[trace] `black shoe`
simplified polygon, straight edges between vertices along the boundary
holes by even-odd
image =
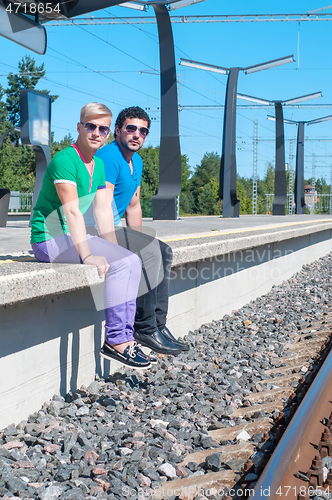
[[[137,332],[134,333],[134,336],[137,342],[144,346],[149,348],[156,352],[168,355],[176,355],[182,352],[181,348],[168,341],[161,333],[158,329],[156,331],[150,334],[146,334]]]
[[[160,330],[163,336],[170,342],[176,346],[180,347],[182,351],[189,351],[190,347],[189,345],[179,341],[173,336],[167,327],[165,327]]]
[[[100,354],[103,357],[107,359],[113,359],[121,363],[126,366],[136,369],[146,369],[151,367],[151,361],[144,357],[143,357],[137,352],[135,344],[133,345],[129,345],[122,354],[114,348],[105,341],[101,349]]]
[[[151,364],[158,364],[158,360],[156,357],[149,355],[145,354],[145,353],[141,348],[141,344],[138,344],[135,340],[135,348],[139,355],[144,358],[150,361]]]

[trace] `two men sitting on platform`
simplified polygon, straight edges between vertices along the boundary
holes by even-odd
[[[149,132],[150,119],[141,108],[129,108],[121,112],[116,121],[114,142],[98,151],[109,137],[112,117],[111,111],[103,104],[91,103],[82,108],[80,121],[77,125],[78,137],[76,143],[56,154],[47,168],[31,222],[31,244],[36,259],[42,262],[69,263],[78,263],[97,266],[100,277],[105,275],[105,283],[102,307],[105,311],[105,341],[100,355],[136,369],[148,368],[157,360],[141,351],[141,344],[161,353],[175,355],[190,348],[186,345],[176,340],[165,326],[168,306],[168,292],[172,254],[170,247],[142,232],[142,215],[139,196],[143,163],[137,152],[142,146]],[[83,215],[92,203],[97,230],[93,235],[86,228]],[[115,229],[125,211],[128,228]]]
[[[116,120],[114,134],[115,140],[97,151],[96,156],[104,162],[106,186],[109,191],[115,229],[115,235],[118,245],[127,249],[139,256],[142,262],[142,274],[136,303],[137,307],[134,328],[135,326],[134,338],[141,344],[158,353],[174,355],[178,354],[183,350],[189,350],[189,346],[175,339],[166,325],[168,306],[170,273],[172,261],[172,251],[169,245],[145,233],[142,228],[142,212],[140,200],[140,191],[143,162],[137,151],[141,149],[149,133],[151,122],[149,117],[145,111],[139,107],[130,107],[121,111]],[[85,218],[88,232],[95,234],[94,222],[90,209],[90,218]],[[125,213],[126,227],[119,226],[123,214]]]

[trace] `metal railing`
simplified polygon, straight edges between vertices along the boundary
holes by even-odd
[[[327,213],[331,214],[332,205],[331,204],[332,199],[331,198],[331,194],[317,194],[316,197],[317,199],[315,203],[315,211],[319,213]]]
[[[11,191],[10,196],[9,208],[9,212],[30,212],[31,210],[33,193],[25,193],[17,191]]]
[[[274,193],[270,193],[265,195],[266,197],[266,214],[272,214],[273,208],[274,197]],[[293,195],[289,194],[287,194],[287,202],[285,205],[285,213],[288,214],[289,212],[290,207],[294,206],[293,205],[293,200],[292,202]],[[292,212],[293,214],[293,209]]]
[[[310,201],[307,201],[307,207],[310,211],[310,213],[323,213],[332,214],[332,197],[331,193],[325,194],[318,193],[314,195],[306,195],[306,198]],[[265,194],[266,198],[266,214],[272,213],[272,209],[274,197],[273,193]],[[287,207],[288,207],[295,202],[291,200],[291,195],[289,194],[287,195],[288,201],[286,208],[286,214],[287,212]],[[312,208],[314,199],[315,199],[315,203],[314,210]]]

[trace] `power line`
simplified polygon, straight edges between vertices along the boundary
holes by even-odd
[[[63,54],[56,50],[50,47],[49,49],[64,57],[73,62],[94,73],[99,74],[103,77],[111,81],[120,85],[121,84],[122,86],[135,91],[150,98],[154,99],[159,100],[159,99],[152,96],[151,95],[141,91],[124,83],[120,83],[120,82],[112,78],[111,78],[103,73],[99,73],[91,68],[90,68],[82,63],[80,63],[72,58]]]
[[[141,64],[142,64],[150,69],[155,70],[155,69],[150,66],[129,53],[105,40],[97,35],[91,32],[79,25],[76,25],[77,27],[92,36],[112,47],[112,48],[117,50],[123,54]]]

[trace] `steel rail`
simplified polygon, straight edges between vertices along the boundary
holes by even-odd
[[[297,499],[299,494],[303,491],[308,491],[309,484],[295,477],[294,473],[301,472],[305,474],[310,469],[313,458],[318,453],[314,446],[320,442],[325,427],[322,422],[324,418],[329,418],[332,408],[332,350],[316,376],[308,392],[299,407],[254,488],[254,493],[248,498],[256,500],[268,498],[269,500],[292,499]]]

